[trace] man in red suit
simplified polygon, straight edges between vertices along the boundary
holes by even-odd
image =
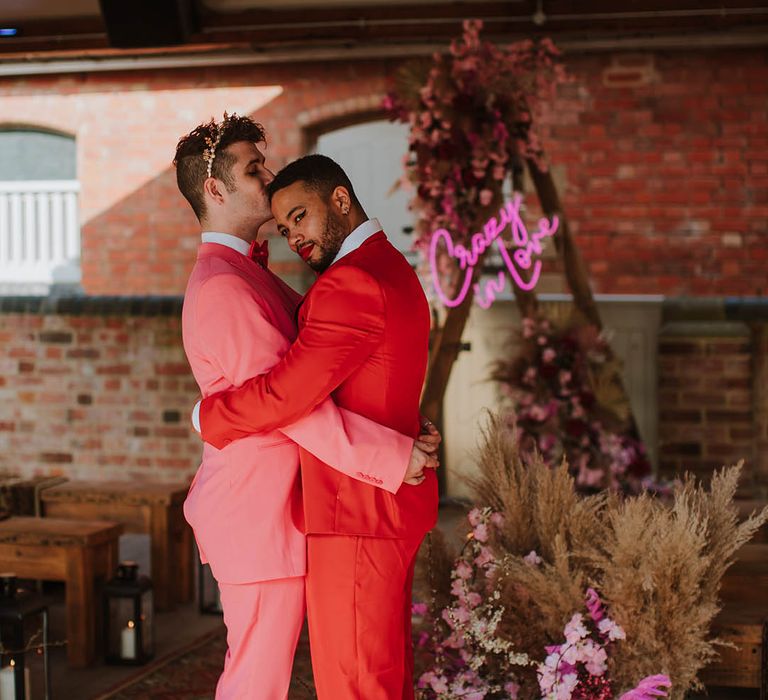
[[[289,351],[269,372],[249,380],[237,389],[204,398],[199,411],[203,440],[220,448],[243,436],[275,429],[300,419],[331,394],[337,404],[414,438],[420,433],[419,399],[428,360],[429,309],[419,280],[405,258],[390,244],[376,219],[367,218],[344,171],[326,156],[308,155],[283,169],[268,187],[278,228],[293,250],[320,274],[299,310],[299,335]],[[414,561],[424,534],[435,525],[437,514],[437,483],[433,470],[425,471],[418,486],[401,488],[395,495],[376,488],[373,475],[370,485],[333,470],[302,449],[302,474],[305,528],[308,535],[307,599],[312,660],[319,700],[406,700],[414,697],[410,615]]]

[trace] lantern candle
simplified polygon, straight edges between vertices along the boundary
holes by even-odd
[[[136,659],[136,633],[135,624],[131,619],[126,628],[122,630],[121,639],[121,656],[125,659]]]
[[[16,700],[15,663],[12,658],[10,665],[0,670],[0,700]],[[25,667],[24,674],[25,699],[30,700],[30,669]]]

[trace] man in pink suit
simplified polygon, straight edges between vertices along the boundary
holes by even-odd
[[[302,521],[298,446],[347,475],[393,493],[422,482],[424,467],[436,465],[435,459],[419,449],[420,442],[337,406],[328,398],[309,415],[281,429],[249,436],[220,449],[205,444],[201,465],[192,484],[183,510],[194,531],[203,561],[208,562],[219,585],[229,648],[216,693],[218,699],[284,700],[287,696],[293,657],[305,611],[306,542],[300,527]],[[203,396],[241,385],[245,380],[269,370],[287,352],[296,335],[295,316],[300,297],[266,268],[266,245],[256,245],[257,231],[272,216],[265,187],[273,179],[258,145],[264,141],[263,129],[248,117],[226,116],[222,123],[204,123],[178,142],[175,160],[178,187],[190,203],[201,224],[203,241],[186,292],[182,318],[184,347]]]

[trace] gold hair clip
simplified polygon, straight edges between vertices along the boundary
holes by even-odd
[[[210,179],[212,175],[212,168],[216,155],[216,150],[222,137],[223,133],[226,129],[230,120],[234,119],[237,115],[233,113],[230,117],[225,110],[222,122],[219,126],[213,119],[209,127],[209,136],[205,137],[206,147],[203,153],[203,158],[207,165],[207,175]]]

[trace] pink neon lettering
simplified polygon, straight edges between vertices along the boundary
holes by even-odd
[[[497,294],[503,292],[506,285],[506,277],[503,271],[499,271],[496,279],[489,280],[483,291],[479,283],[474,285],[475,293],[475,301],[481,308],[486,309],[490,308],[493,303],[496,299]]]
[[[485,224],[482,231],[471,235],[469,250],[461,244],[455,244],[447,229],[439,229],[433,233],[429,248],[429,263],[434,289],[441,302],[447,307],[451,308],[461,305],[469,291],[475,267],[483,253],[495,242],[513,283],[523,290],[530,291],[535,287],[541,275],[542,262],[533,258],[543,252],[541,239],[552,235],[557,231],[559,224],[558,216],[554,216],[551,221],[545,218],[539,219],[537,231],[529,233],[520,215],[522,197],[518,194],[500,209],[498,219],[492,216]],[[442,288],[438,267],[438,247],[443,241],[447,255],[458,262],[459,269],[465,273],[456,297],[450,298]],[[489,308],[507,284],[503,270],[496,278],[488,281],[484,288],[479,282],[474,285],[476,303],[484,309]],[[510,226],[514,250],[511,255],[500,236],[507,226]],[[531,271],[527,281],[521,276],[521,271]]]
[[[436,293],[443,305],[449,308],[459,306],[467,295],[472,278],[473,267],[471,267],[467,270],[464,280],[458,294],[454,299],[450,299],[443,291],[441,286],[437,280],[439,280],[439,274],[437,262],[437,248],[441,239],[445,240],[445,244],[448,255],[452,257],[457,257],[452,238],[447,230],[443,229],[439,229],[434,232],[430,243],[429,256],[430,267]],[[462,246],[457,246],[457,248],[464,250]]]

